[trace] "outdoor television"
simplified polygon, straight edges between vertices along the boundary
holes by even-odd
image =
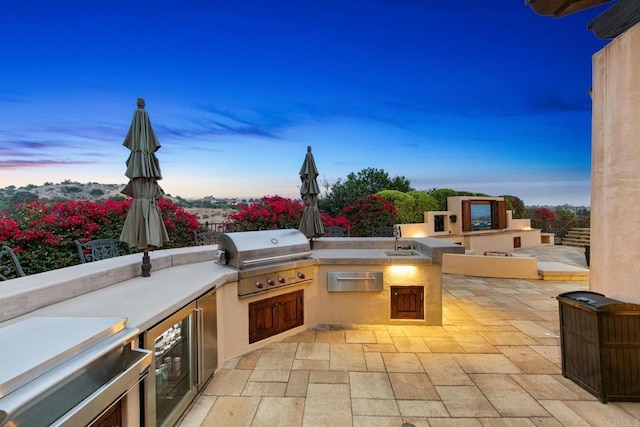
[[[500,200],[462,200],[463,222],[463,231],[475,231],[501,229],[506,228],[506,205],[504,201]]]

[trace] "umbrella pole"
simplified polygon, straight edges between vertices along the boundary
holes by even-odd
[[[144,251],[143,255],[142,270],[142,277],[150,277],[150,273],[151,267],[150,258],[148,252],[149,251]]]

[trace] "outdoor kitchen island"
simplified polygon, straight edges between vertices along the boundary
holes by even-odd
[[[127,318],[128,326],[141,330],[139,342],[142,346],[144,333],[213,290],[217,295],[217,353],[218,367],[227,360],[317,325],[331,324],[348,325],[371,323],[390,323],[441,324],[441,283],[439,258],[442,252],[457,252],[464,249],[457,245],[443,244],[434,239],[419,239],[409,242],[414,248],[411,252],[394,251],[394,240],[369,238],[359,242],[352,240],[349,245],[365,246],[361,249],[343,246],[342,239],[320,239],[314,242],[314,249],[309,259],[286,262],[288,268],[294,268],[297,264],[313,270],[314,279],[241,298],[238,294],[238,272],[213,261],[216,253],[216,246],[155,251],[151,253],[153,269],[149,278],[138,277],[139,254],[64,269],[5,282],[0,290],[0,328],[34,317],[108,317]],[[295,292],[300,293],[303,311],[299,325],[257,342],[249,343],[249,305],[271,298],[283,298]],[[382,274],[382,290],[329,291],[328,277],[335,272]],[[129,391],[123,402],[123,425],[139,426],[145,409],[140,407],[137,395],[145,392],[145,386]],[[419,292],[400,296],[399,319],[392,318],[391,292],[403,293],[401,288],[424,289],[423,302],[419,303]],[[403,307],[412,305],[422,307],[424,319],[404,317]],[[413,309],[415,317],[422,314]],[[12,348],[11,343],[6,343],[6,348]]]

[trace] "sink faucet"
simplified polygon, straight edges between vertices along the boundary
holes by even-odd
[[[394,235],[395,239],[394,250],[397,251],[399,250],[399,246],[398,241],[401,236],[401,230],[400,225],[396,225],[394,229]]]

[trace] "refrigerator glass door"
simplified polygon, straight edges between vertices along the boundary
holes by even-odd
[[[145,334],[145,347],[155,352],[154,375],[149,375],[146,386],[146,426],[159,426],[172,425],[177,419],[196,394],[195,380],[194,333],[195,329],[194,316],[195,304],[191,304],[165,320]]]

